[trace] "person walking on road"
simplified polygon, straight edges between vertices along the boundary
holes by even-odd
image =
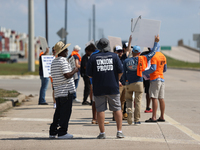
[[[42,58],[43,55],[47,55],[49,53],[49,49],[48,47],[44,53],[43,50],[40,54],[39,59],[39,72],[41,83],[40,91],[39,96],[39,100],[38,105],[48,105],[48,104],[45,99],[46,91],[48,87],[49,79],[49,77],[44,77],[43,74]],[[40,50],[42,50],[42,47],[40,47]]]
[[[100,52],[92,55],[88,61],[87,67],[86,70],[87,75],[92,78],[93,86],[93,91],[96,109],[97,111],[97,118],[100,131],[100,134],[96,137],[99,139],[105,139],[106,137],[104,125],[105,115],[105,110],[107,110],[107,101],[109,105],[109,110],[114,111],[114,115],[117,125],[117,138],[124,138],[124,136],[122,132],[122,118],[121,107],[119,89],[119,81],[123,73],[123,69],[121,63],[121,62],[117,54],[110,52],[111,50],[109,42],[106,38],[102,38],[97,42],[97,47]]]
[[[142,97],[143,91],[143,79],[142,72],[145,71],[146,66],[147,68],[147,63],[155,54],[158,42],[159,42],[159,36],[155,36],[155,41],[153,49],[149,54],[143,56],[139,56],[141,51],[140,47],[136,45],[136,46],[133,47],[132,52],[132,57],[125,60],[123,65],[124,71],[124,76],[123,74],[124,79],[126,82],[126,96],[125,94],[126,100],[128,117],[127,121],[130,126],[132,123],[132,113],[133,115],[132,108],[132,96],[134,91],[135,93],[135,101],[134,120],[134,124],[136,125],[140,124],[140,120],[139,122],[140,116],[140,110]]]
[[[146,122],[157,122],[157,121],[161,122],[165,122],[164,115],[165,108],[164,95],[165,86],[164,77],[163,73],[166,72],[167,68],[167,61],[165,56],[160,52],[159,48],[158,48],[156,53],[154,56],[151,60],[151,65],[150,69],[145,71],[144,74],[150,74],[150,83],[149,96],[152,100],[152,108],[153,112],[152,114],[152,118],[148,118],[150,119],[145,121]],[[158,105],[157,98],[159,101],[160,105],[160,109],[161,113],[160,117],[156,120],[156,114]]]
[[[76,91],[73,78],[72,78],[75,73],[79,71],[78,70],[77,66],[74,70],[72,70],[70,65],[67,60],[67,55],[68,51],[67,47],[71,44],[66,44],[66,45],[62,42],[60,41],[55,44],[54,49],[57,53],[54,55],[58,55],[58,57],[54,59],[51,65],[51,75],[53,80],[54,94],[56,101],[56,107],[53,119],[53,123],[50,126],[49,134],[49,138],[55,138],[58,134],[58,138],[65,139],[69,138],[73,138],[73,135],[67,133],[68,129],[68,123],[71,115],[72,109],[73,93]],[[59,127],[58,129],[58,125],[59,123]]]

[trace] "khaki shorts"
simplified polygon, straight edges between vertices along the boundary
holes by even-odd
[[[150,82],[149,95],[150,98],[164,99],[164,93],[165,87],[165,83],[160,81],[161,80],[156,80],[158,81],[152,81]]]
[[[121,109],[120,94],[115,94],[117,95],[108,95],[98,96],[94,96],[95,104],[97,112],[102,112],[106,110],[107,110],[107,101],[109,105],[109,110],[114,111],[122,110]]]

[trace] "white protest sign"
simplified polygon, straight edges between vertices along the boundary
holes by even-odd
[[[161,21],[156,20],[142,19],[141,16],[140,17],[132,19],[131,21],[131,25],[132,39],[131,45],[137,45],[141,47],[148,47],[153,48],[155,39],[155,36],[159,34],[160,32],[160,27]]]
[[[111,52],[113,52],[114,47],[117,46],[117,45],[122,47],[122,42],[120,37],[118,37],[108,36],[108,39],[110,43]]]
[[[68,60],[69,64],[70,63],[72,70],[76,67],[75,62],[75,60],[73,56],[71,56]],[[76,72],[74,75],[74,80],[78,79],[78,74]]]
[[[46,51],[46,48],[48,48],[48,44],[47,43],[46,38],[40,37],[39,35],[40,44],[42,48],[43,51]]]
[[[43,77],[47,77],[51,76],[51,64],[55,57],[51,55],[42,55],[41,57],[42,61],[43,73]]]

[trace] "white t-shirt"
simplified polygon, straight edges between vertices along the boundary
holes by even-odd
[[[66,58],[64,57],[58,57],[54,59],[51,65],[51,75],[53,80],[54,94],[55,98],[62,97],[64,97],[68,95],[68,91],[70,93],[74,93],[75,91],[75,86],[73,78],[67,79],[64,76],[65,73],[68,73],[72,71],[71,67]]]

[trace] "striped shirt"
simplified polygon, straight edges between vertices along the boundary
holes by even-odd
[[[65,78],[64,74],[67,73],[71,72],[72,70],[70,65],[65,57],[58,57],[54,59],[51,65],[51,75],[53,79],[54,94],[55,98],[62,97],[66,97],[68,95],[68,91],[70,93],[74,93],[75,91],[75,86],[73,78],[67,79]]]

